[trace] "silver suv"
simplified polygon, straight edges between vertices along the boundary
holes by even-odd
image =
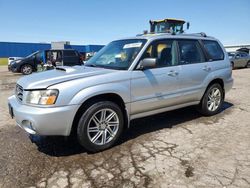
[[[198,34],[182,34],[178,35],[164,34],[155,34],[153,35],[145,35],[114,41],[110,43],[101,50],[83,66],[67,67],[60,67],[54,70],[23,77],[17,82],[15,95],[9,98],[9,108],[11,116],[15,118],[18,125],[30,134],[76,136],[83,147],[90,151],[95,152],[111,147],[120,137],[124,129],[129,128],[129,122],[134,119],[192,105],[197,105],[200,112],[207,117],[219,112],[222,106],[226,92],[231,89],[233,82],[231,65],[225,50],[219,41],[211,37]]]

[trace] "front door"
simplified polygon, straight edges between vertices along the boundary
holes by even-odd
[[[147,49],[141,59],[148,58],[157,58],[157,64],[155,68],[144,70],[133,70],[131,78],[131,115],[139,114],[145,112],[157,110],[165,107],[174,105],[178,104],[180,95],[179,91],[179,75],[180,67],[177,63],[177,54],[176,43],[172,40],[162,40],[153,42]]]

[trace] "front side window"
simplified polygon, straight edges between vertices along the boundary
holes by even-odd
[[[179,58],[180,64],[187,64],[200,63],[205,62],[205,59],[203,53],[201,49],[198,41],[194,40],[181,40],[179,42],[178,40],[179,52],[180,57]]]
[[[146,42],[146,40],[144,39],[127,39],[129,40],[125,40],[113,41],[103,48],[88,61],[85,65],[86,66],[101,67],[105,68],[123,70],[127,70],[130,66]]]
[[[224,58],[224,54],[219,44],[217,43],[219,42],[207,40],[203,40],[203,43],[206,50],[212,59],[214,61],[219,60],[223,60]]]
[[[162,41],[158,41],[154,42],[148,47],[146,51],[143,55],[141,59],[148,58],[156,58],[157,60],[156,68],[163,67],[165,67],[177,65],[176,51],[175,44],[173,40],[164,40]]]

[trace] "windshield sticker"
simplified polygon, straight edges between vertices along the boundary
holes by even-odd
[[[136,42],[138,43],[132,43],[124,45],[123,49],[132,48],[137,48],[141,47],[142,43],[140,42]]]

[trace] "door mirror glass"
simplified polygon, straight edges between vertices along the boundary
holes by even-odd
[[[154,68],[156,67],[157,59],[155,58],[143,58],[145,59],[141,60],[140,64],[139,69],[143,70],[147,69]]]

